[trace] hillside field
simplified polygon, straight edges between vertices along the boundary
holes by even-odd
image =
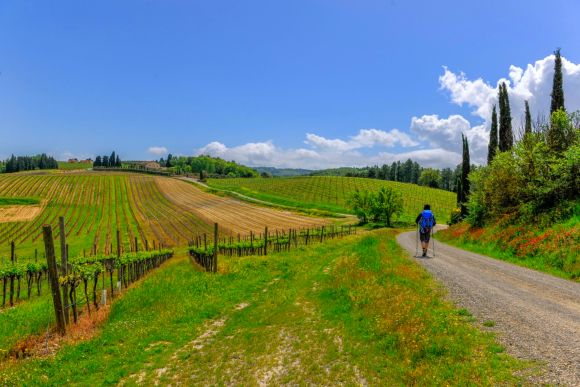
[[[232,191],[258,199],[299,208],[317,209],[334,212],[350,213],[347,203],[348,198],[356,189],[363,190],[376,191],[382,186],[391,187],[401,192],[403,196],[404,208],[401,220],[407,223],[412,223],[417,215],[422,209],[424,204],[429,203],[436,215],[440,224],[447,221],[452,209],[456,207],[456,196],[453,192],[405,183],[363,178],[322,176],[313,177],[263,178],[237,179],[209,179],[208,186],[218,189]]]
[[[34,256],[34,250],[43,251],[41,228],[42,224],[51,224],[58,238],[58,217],[64,215],[70,256],[88,253],[93,250],[106,254],[116,250],[116,231],[120,231],[123,252],[135,249],[135,241],[141,250],[147,242],[149,247],[161,244],[169,247],[184,246],[197,235],[213,232],[213,222],[219,222],[220,234],[224,236],[263,231],[267,225],[271,230],[317,226],[327,223],[325,219],[296,215],[285,211],[253,206],[243,202],[206,193],[191,184],[176,179],[128,173],[98,172],[93,171],[68,173],[42,171],[41,173],[0,174],[0,259],[9,259],[11,241],[15,242],[17,254],[21,260]]]

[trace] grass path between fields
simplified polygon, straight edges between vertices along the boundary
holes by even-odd
[[[207,274],[196,269],[185,255],[179,255],[149,276],[137,287],[130,290],[113,305],[109,319],[97,336],[89,341],[63,347],[55,357],[9,363],[0,366],[0,384],[93,385],[218,384],[263,385],[297,384],[418,385],[490,385],[518,383],[519,379],[513,374],[525,366],[506,355],[490,334],[479,331],[467,316],[444,300],[441,288],[420,266],[410,260],[397,245],[394,230],[378,230],[319,245],[264,257],[221,258],[219,275]]]

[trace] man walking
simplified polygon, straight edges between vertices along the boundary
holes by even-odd
[[[430,204],[424,204],[424,210],[416,217],[416,223],[419,228],[419,235],[423,252],[421,257],[426,257],[428,247],[432,230],[436,223],[435,217],[430,208]]]

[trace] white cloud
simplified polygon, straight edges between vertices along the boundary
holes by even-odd
[[[533,117],[540,115],[548,115],[550,108],[551,93],[554,70],[554,54],[537,61],[533,64],[529,64],[523,69],[514,65],[510,65],[508,78],[500,78],[494,87],[480,78],[472,81],[467,79],[464,73],[456,74],[444,67],[444,73],[439,79],[441,89],[449,91],[452,102],[461,105],[466,105],[473,108],[473,114],[489,123],[493,104],[497,104],[497,97],[498,85],[504,80],[508,86],[508,92],[509,96],[514,128],[518,128],[522,125],[524,106],[524,101],[528,99]],[[562,57],[562,66],[565,100],[567,111],[574,111],[580,109],[580,64],[575,64]]]
[[[168,153],[168,149],[166,147],[160,146],[153,146],[148,149],[148,151],[149,153],[155,156],[162,156]]]
[[[436,114],[412,117],[409,132],[394,129],[387,131],[376,129],[361,129],[355,135],[345,138],[328,138],[308,132],[305,140],[306,148],[286,149],[275,146],[272,141],[250,143],[232,147],[219,142],[213,142],[198,150],[197,154],[208,154],[239,162],[251,166],[268,166],[318,169],[345,166],[362,166],[389,163],[410,158],[427,167],[453,167],[461,162],[461,133],[465,134],[469,141],[472,163],[486,163],[490,119],[493,104],[497,103],[498,84],[505,81],[508,87],[514,129],[516,133],[523,120],[524,101],[528,99],[533,117],[548,114],[553,77],[554,56],[550,55],[522,68],[511,64],[506,77],[490,83],[480,78],[471,81],[464,73],[455,73],[446,68],[439,79],[441,89],[449,92],[451,101],[457,105],[470,107],[477,122],[471,123],[466,117],[456,114],[441,118]],[[575,64],[563,58],[563,72],[565,101],[568,112],[580,109],[580,64]],[[383,148],[412,148],[397,152],[387,152]]]
[[[402,132],[397,129],[393,129],[389,132],[377,129],[361,129],[357,135],[353,136],[348,140],[336,139],[328,139],[312,133],[307,133],[305,143],[312,146],[317,149],[330,149],[338,151],[345,151],[366,148],[372,148],[375,146],[394,147],[398,144],[404,147],[411,147],[419,144],[410,138],[406,133]]]
[[[431,146],[444,150],[455,152],[458,156],[462,151],[461,133],[463,133],[469,141],[471,158],[474,162],[481,163],[485,162],[487,155],[487,149],[489,134],[484,124],[472,127],[470,123],[462,115],[452,115],[447,118],[440,118],[436,115],[425,115],[421,117],[413,117],[411,121],[411,130],[417,133],[422,140],[428,141]]]

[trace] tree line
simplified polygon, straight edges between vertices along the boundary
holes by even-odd
[[[9,173],[32,170],[43,169],[58,169],[58,162],[51,156],[47,156],[45,153],[32,156],[15,156],[13,155],[8,159],[3,162],[0,162],[0,172]]]
[[[357,177],[370,178],[415,184],[457,192],[458,186],[458,180],[461,175],[462,164],[460,164],[453,169],[449,168],[438,169],[432,168],[425,168],[409,158],[406,162],[398,161],[388,164],[370,166],[358,168],[354,167],[349,167],[330,169],[312,172],[309,176],[336,176]]]
[[[480,226],[507,215],[520,220],[546,224],[565,219],[577,211],[577,204],[580,197],[580,111],[570,113],[566,112],[564,97],[561,54],[559,49],[554,52],[555,56],[554,73],[549,120],[539,119],[533,124],[528,101],[525,101],[523,126],[517,141],[513,131],[508,91],[504,81],[499,87],[497,108],[493,106],[492,112],[487,166],[469,171],[469,167],[463,168],[460,189],[458,200],[464,214],[472,225]],[[469,154],[467,142],[464,138],[464,152],[463,165],[469,166]]]
[[[117,155],[115,151],[113,151],[110,156],[108,155],[100,156],[100,155],[96,157],[94,162],[93,163],[93,167],[116,168],[120,168],[122,165],[121,160],[118,154]]]
[[[190,173],[196,173],[202,177],[229,177],[233,178],[240,177],[246,178],[259,176],[258,172],[251,168],[237,163],[233,161],[227,161],[218,157],[212,157],[207,155],[193,156],[174,156],[170,153],[166,159],[162,158],[158,161],[160,165],[171,169],[175,174]]]

